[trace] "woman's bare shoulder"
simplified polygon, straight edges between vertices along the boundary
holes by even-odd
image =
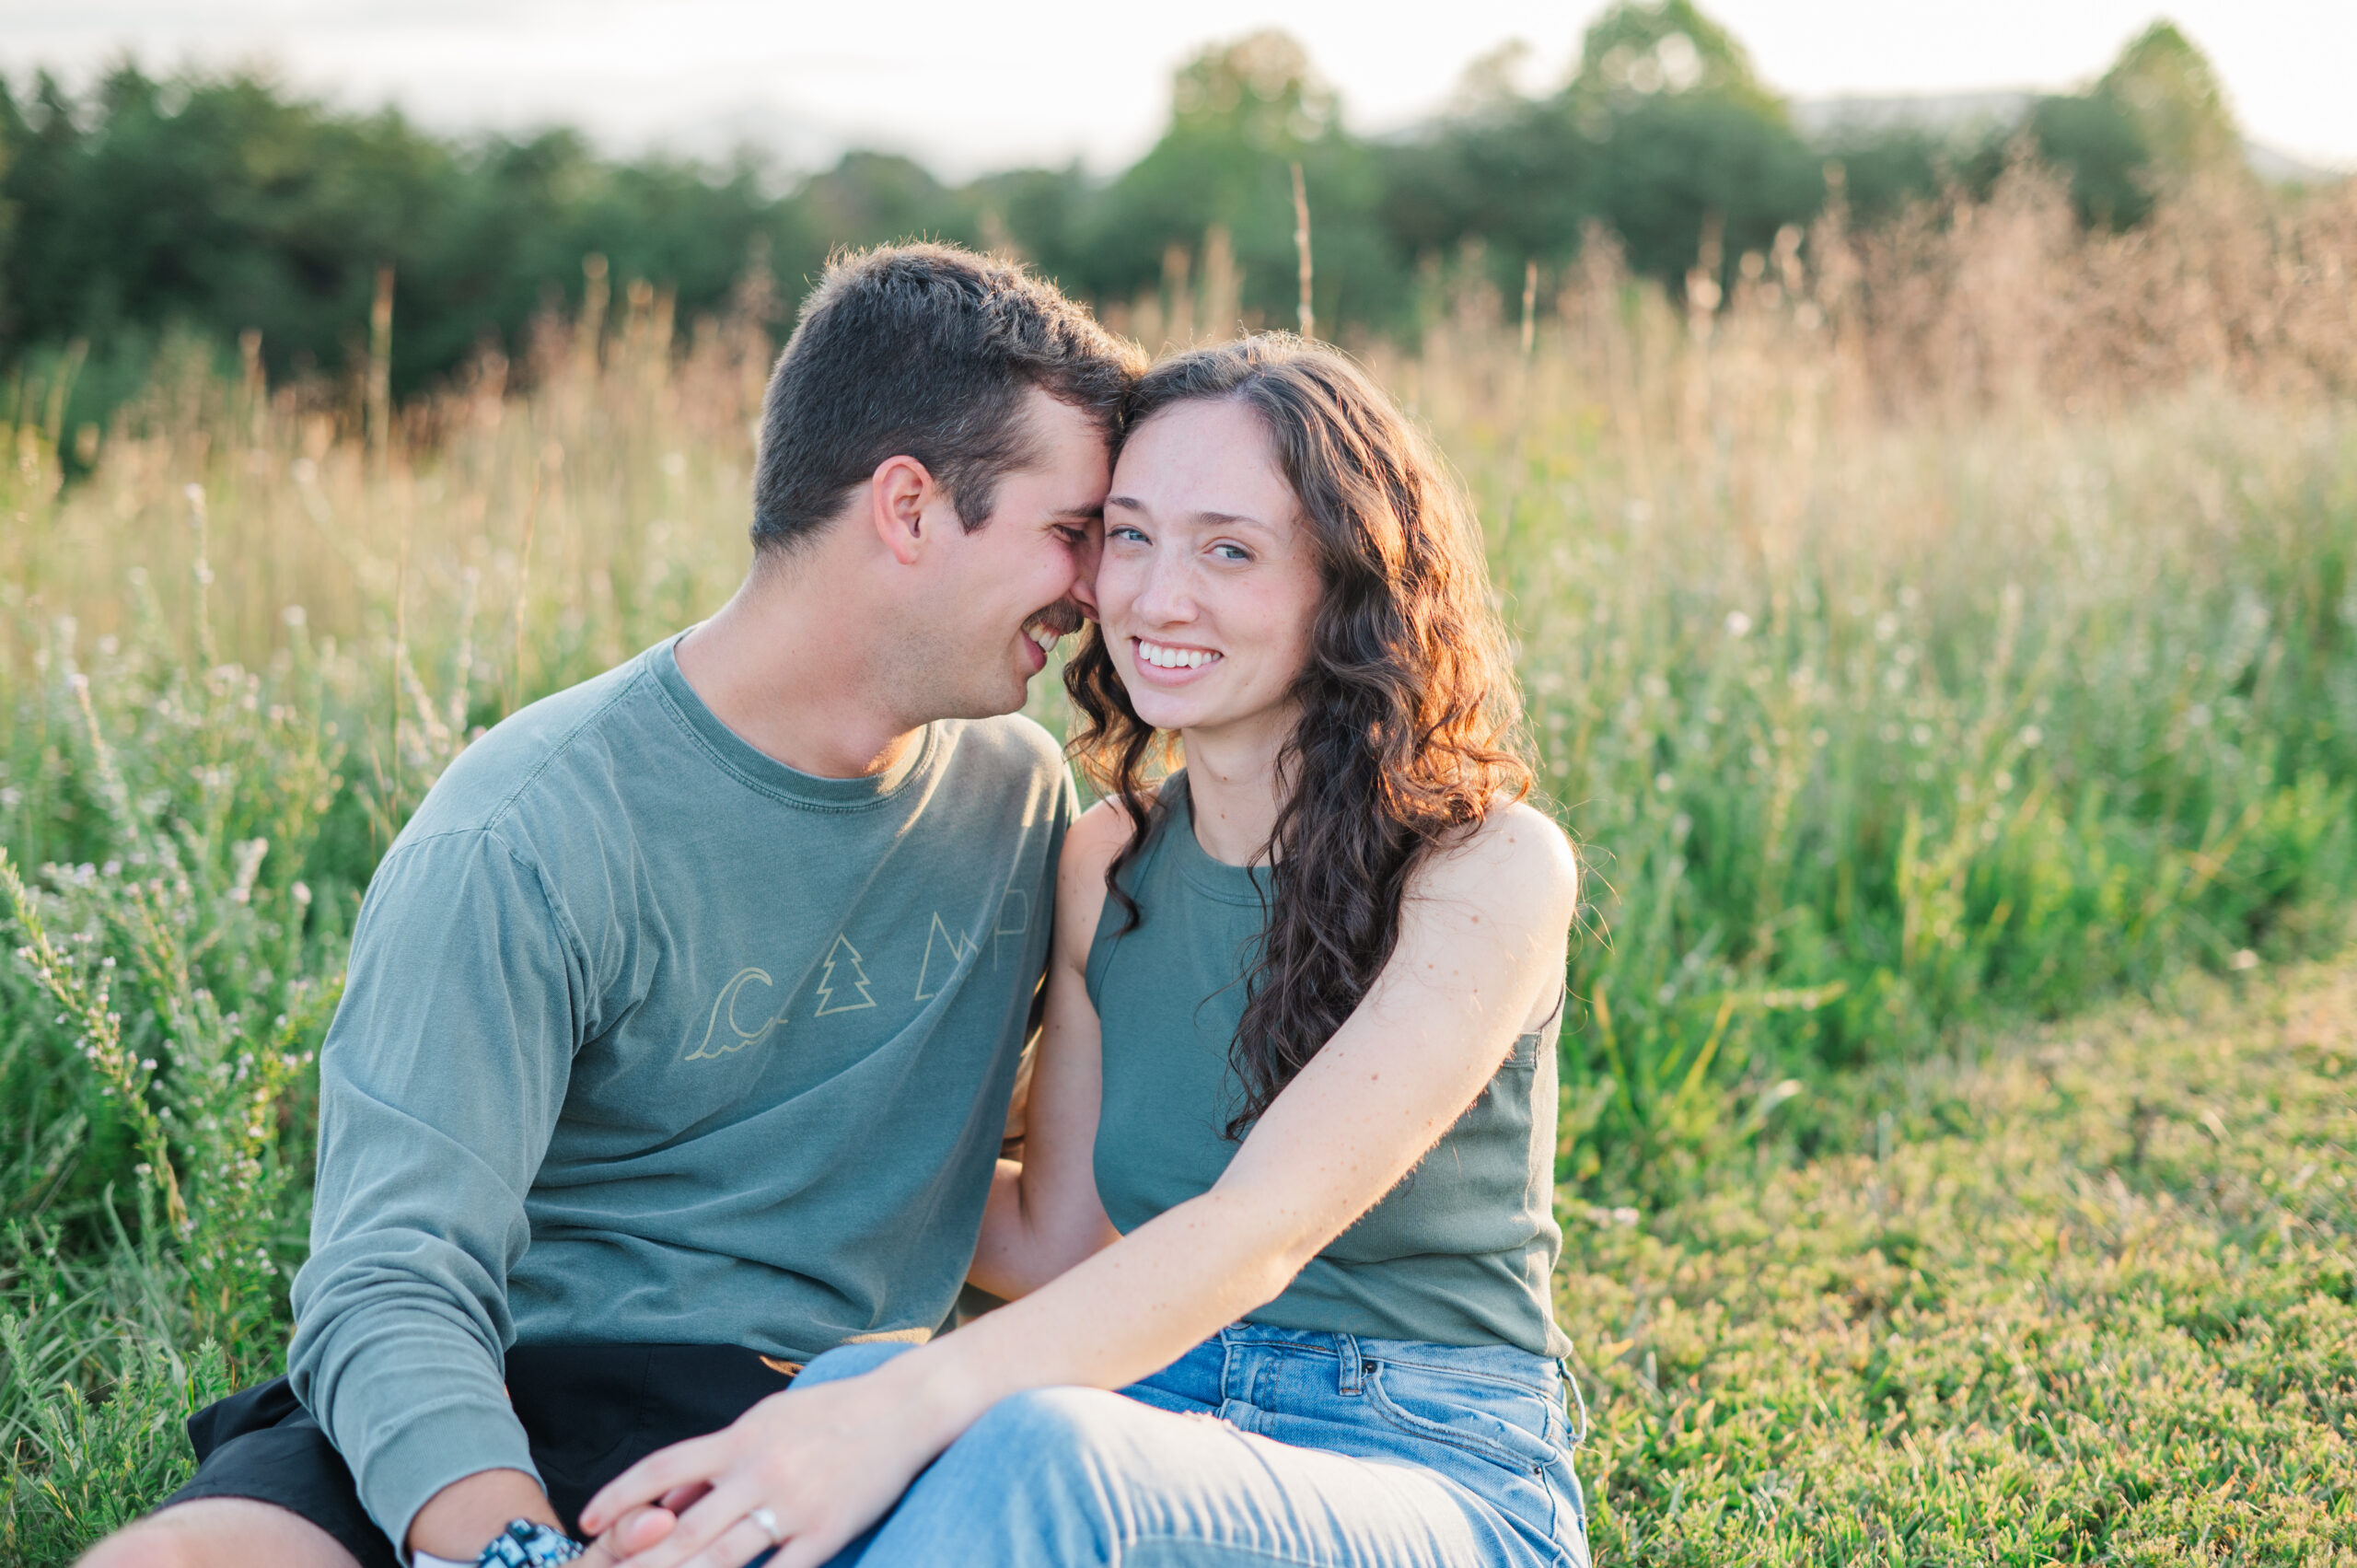
[[[1080,964],[1094,937],[1107,893],[1106,875],[1109,867],[1133,836],[1134,828],[1129,814],[1113,799],[1101,800],[1083,813],[1066,832],[1058,868],[1056,927],[1059,946],[1072,963]]]
[[[1107,867],[1134,835],[1134,825],[1129,814],[1117,799],[1109,798],[1100,800],[1082,813],[1066,833],[1061,864],[1065,873],[1089,876],[1100,880]]]
[[[1580,893],[1580,866],[1577,854],[1567,834],[1546,812],[1526,801],[1518,801],[1492,812],[1439,854],[1433,855],[1423,868],[1424,892],[1445,896],[1474,895],[1486,902],[1519,905],[1527,901],[1533,912],[1562,910],[1567,919]]]

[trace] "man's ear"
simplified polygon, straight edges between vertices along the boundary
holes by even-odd
[[[942,495],[926,467],[912,457],[899,455],[886,459],[872,474],[869,485],[870,520],[885,548],[903,565],[913,564],[923,551],[925,539],[927,512]]]

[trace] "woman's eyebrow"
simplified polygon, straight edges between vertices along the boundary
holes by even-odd
[[[1268,525],[1250,516],[1205,509],[1187,514],[1187,520],[1199,524],[1217,528],[1242,526],[1267,531]],[[1104,505],[1109,510],[1116,507],[1144,513],[1151,512],[1143,503],[1132,497],[1109,494]]]

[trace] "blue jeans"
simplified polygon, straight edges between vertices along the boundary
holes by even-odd
[[[828,1568],[972,1565],[976,1568],[1193,1568],[1218,1563],[1332,1568],[1587,1568],[1585,1504],[1572,1465],[1563,1377],[1555,1364],[1509,1346],[1456,1347],[1237,1324],[1224,1330],[1162,1371],[1118,1394],[1074,1387],[1031,1389],[995,1404],[923,1472],[885,1519],[835,1558]],[[821,1355],[796,1380],[805,1385],[863,1374],[906,1347],[866,1343]]]

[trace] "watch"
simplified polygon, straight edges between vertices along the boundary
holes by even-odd
[[[518,1517],[485,1545],[476,1560],[476,1568],[539,1568],[570,1562],[584,1555],[586,1547],[554,1527]]]

